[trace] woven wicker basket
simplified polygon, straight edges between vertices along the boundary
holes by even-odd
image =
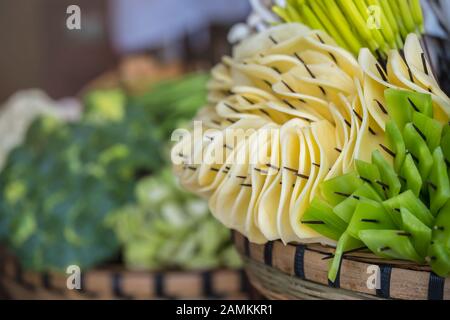
[[[450,278],[443,278],[436,275],[427,267],[401,261],[393,261],[381,260],[372,254],[364,252],[356,253],[350,253],[344,256],[336,283],[330,284],[327,277],[329,260],[332,256],[334,249],[318,245],[284,245],[281,241],[270,242],[265,245],[257,245],[250,243],[245,237],[238,233],[234,233],[234,242],[245,263],[245,268],[251,285],[263,295],[271,299],[328,299],[332,300],[363,299],[446,300],[450,300]],[[378,289],[369,289],[368,282],[369,276],[374,274],[368,268],[374,265],[379,267],[379,276]]]
[[[219,270],[200,272],[187,272],[179,271],[155,273],[147,272],[129,271],[116,267],[94,270],[82,273],[81,290],[69,290],[66,285],[67,275],[55,273],[43,274],[23,271],[16,259],[7,253],[5,249],[0,249],[0,283],[8,298],[15,299],[59,299],[96,299],[100,300],[111,299],[247,299],[247,280],[244,272],[239,270]]]

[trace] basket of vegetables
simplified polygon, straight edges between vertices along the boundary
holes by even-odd
[[[1,281],[10,297],[24,299],[146,299],[228,298],[240,299],[245,298],[246,280],[244,273],[239,271],[240,259],[229,241],[229,232],[211,217],[205,202],[180,190],[175,184],[169,171],[165,170],[161,175],[142,179],[136,186],[136,201],[118,209],[105,218],[105,222],[113,231],[120,247],[120,258],[85,268],[80,267],[79,288],[71,286],[77,283],[70,272],[66,273],[46,267],[42,267],[43,272],[32,271],[27,267],[9,251],[5,250],[1,253],[3,270]]]
[[[196,74],[151,85],[145,94],[129,96],[120,88],[90,90],[85,94],[83,115],[79,121],[66,123],[51,115],[38,118],[31,124],[22,143],[10,152],[0,177],[0,239],[5,246],[0,255],[2,269],[0,283],[10,298],[25,299],[167,299],[194,298],[232,298],[245,297],[245,277],[239,268],[240,260],[232,245],[228,230],[213,220],[204,201],[179,189],[167,168],[167,143],[173,128],[181,126],[204,103],[206,75]]]
[[[244,260],[250,283],[269,299],[450,299],[450,182],[449,177],[450,155],[450,99],[440,87],[423,44],[423,18],[419,1],[289,1],[268,11],[252,35],[235,45],[232,56],[224,58],[212,71],[208,105],[196,120],[202,121],[203,135],[188,134],[175,145],[172,152],[175,173],[185,188],[208,198],[212,214],[227,227],[236,231],[234,241]],[[374,9],[376,4],[380,20],[370,14]]]

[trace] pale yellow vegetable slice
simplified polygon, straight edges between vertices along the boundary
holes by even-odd
[[[269,110],[274,110],[278,112],[286,115],[284,120],[287,120],[282,122],[285,123],[293,118],[298,118],[304,121],[309,122],[321,121],[324,118],[314,110],[311,106],[302,104],[303,105],[299,105],[300,103],[286,101],[284,102],[278,101],[276,102],[268,102],[267,106]]]
[[[249,163],[250,147],[251,149],[250,143],[245,143],[245,145],[241,148],[242,158],[246,160],[236,166],[236,170],[232,174],[231,179],[234,179],[234,183],[239,186],[240,190],[238,195],[233,203],[233,206],[231,212],[231,228],[238,231],[244,235],[246,231],[246,227],[247,215],[252,194],[252,188],[245,186],[251,184],[251,179]],[[249,137],[249,141],[252,141],[253,137]]]
[[[422,93],[430,94],[433,100],[434,118],[443,123],[447,123],[450,116],[450,101],[446,95],[440,90],[438,86],[434,86],[433,83],[429,83],[425,86],[416,79],[415,75],[421,75],[417,72],[414,74],[410,68],[402,58],[398,52],[392,51],[389,56],[389,62],[388,67],[392,72],[390,78],[392,82],[397,83],[401,86],[407,89]],[[421,80],[427,80],[423,76]],[[419,52],[415,53],[419,55]]]
[[[280,174],[280,130],[273,130],[271,138],[271,155],[270,160],[264,165],[267,169],[256,173],[265,176],[265,181],[255,204],[255,212],[256,220],[255,222],[257,226],[266,239],[271,240],[277,240],[279,237],[276,227],[276,217],[281,189],[280,183],[281,179]]]
[[[416,34],[409,34],[405,42],[404,53],[405,51],[405,59],[415,79],[416,79],[422,84],[421,87],[427,91],[431,90],[434,96],[436,94],[436,100],[442,110],[448,117],[450,114],[450,98],[441,90],[437,81],[432,71],[433,71],[429,63],[426,58],[424,51]]]
[[[246,139],[253,134],[260,128],[268,123],[262,119],[243,119],[232,125],[225,130],[221,132],[222,139],[213,139],[211,144],[205,150],[202,164],[199,170],[198,182],[199,188],[198,192],[203,194],[212,192],[223,180],[230,167],[236,164],[244,162],[239,151],[243,144],[246,143]],[[205,140],[211,140],[207,131],[205,134]]]
[[[205,128],[223,129],[222,128],[222,123],[224,120],[217,114],[216,109],[216,108],[211,106],[206,106],[200,110],[196,116],[194,121],[198,121],[202,123]]]
[[[311,86],[312,90],[307,90],[303,86],[302,91],[296,86],[300,84],[291,75],[285,74],[281,82],[274,84],[273,89],[280,97],[281,100],[286,104],[288,108],[299,110],[303,109],[311,114],[313,110],[323,118],[332,121],[332,116],[328,108],[328,102],[322,97],[314,96],[314,91],[321,90],[316,86]]]
[[[381,84],[377,82],[367,75],[365,75],[363,85],[364,96],[364,100],[371,116],[377,123],[380,128],[385,128],[386,124],[389,120],[389,116],[387,110],[387,108],[384,97],[384,91],[386,88]]]
[[[306,158],[305,151],[305,142],[302,136],[302,131],[297,129],[303,126],[303,124],[297,120],[293,120],[283,126],[281,134],[281,168],[280,172],[281,178],[281,190],[279,198],[279,203],[277,213],[277,221],[276,226],[279,237],[284,243],[288,243],[297,239],[294,231],[290,223],[290,206],[291,200],[294,194],[294,190],[300,188],[300,179],[298,182],[299,164],[299,160],[301,161]]]
[[[332,57],[323,53],[311,50],[302,50],[293,55],[283,54],[272,54],[264,56],[259,56],[254,62],[258,64],[264,65],[271,68],[277,72],[282,74],[289,71],[291,68],[305,64],[318,64],[325,63],[334,62]]]
[[[296,129],[299,142],[298,167],[297,173],[291,172],[296,177],[296,181],[294,189],[292,193],[289,205],[289,227],[284,225],[282,226],[286,231],[281,235],[286,243],[296,241],[300,239],[292,222],[295,218],[293,215],[294,210],[300,197],[304,196],[304,192],[306,187],[311,185],[312,162],[310,151],[311,142],[307,141],[311,136],[310,127],[297,127]]]
[[[217,105],[216,109],[218,114],[221,118],[228,119],[232,119],[235,121],[242,119],[257,119],[265,116],[257,111],[260,110],[257,105],[248,106],[244,109],[242,104],[237,103],[237,99],[232,99],[230,98],[226,100],[221,100]]]
[[[236,218],[235,213],[233,212],[235,200],[243,187],[242,180],[237,177],[247,175],[248,169],[248,165],[244,163],[248,160],[247,152],[248,148],[247,144],[244,140],[237,148],[235,156],[243,160],[243,164],[237,162],[237,161],[228,164],[223,169],[223,179],[214,193],[211,197],[209,202],[210,208],[215,217],[229,228],[236,229],[239,227],[235,224]]]
[[[233,52],[233,56],[236,60],[241,61],[247,58],[250,58],[264,52],[280,43],[290,41],[290,39],[300,36],[301,37],[310,32],[309,28],[300,24],[293,23],[291,24],[282,24],[266,30],[255,35],[249,38],[245,41],[234,47]]]
[[[328,174],[338,157],[338,153],[336,152],[335,147],[337,143],[337,138],[336,134],[335,129],[329,122],[325,121],[315,123],[311,125],[312,130],[313,138],[314,139],[318,148],[318,158],[315,163],[311,164],[319,168],[314,184],[312,187],[310,197],[311,202],[316,195],[317,191],[320,184],[325,178]]]
[[[313,134],[311,128],[301,128],[303,132],[307,147],[307,154],[309,155],[310,169],[307,181],[295,201],[295,206],[290,211],[290,222],[297,237],[297,238],[305,241],[309,241],[320,237],[320,235],[300,222],[303,215],[306,209],[309,204],[311,192],[317,176],[319,172],[319,168],[312,164],[320,161],[319,148],[314,140]]]
[[[335,62],[337,66],[353,78],[355,77],[361,80],[362,74],[361,67],[359,66],[358,61],[354,58],[352,54],[347,51],[336,45],[331,43],[327,34],[320,31],[315,31],[307,37],[306,41],[310,49],[315,51],[319,51],[330,56]]]
[[[266,163],[269,159],[267,157],[270,147],[270,142],[268,141],[271,135],[260,131],[255,140],[251,141],[250,140],[251,146],[250,152],[251,184],[252,193],[248,209],[245,230],[245,234],[249,240],[255,243],[264,243],[268,241],[257,227],[256,222],[256,217],[255,206],[266,179],[266,175],[262,175],[256,170],[267,170]],[[261,130],[277,129],[277,126],[267,126]]]
[[[342,175],[344,171],[344,167],[343,165],[345,157],[344,148],[349,144],[350,134],[350,129],[345,122],[344,116],[340,113],[338,109],[334,104],[330,104],[330,110],[333,114],[335,129],[336,141],[336,145],[333,151],[337,152],[338,156],[334,164],[324,180],[327,180],[337,176]]]
[[[231,145],[223,139],[224,135],[214,135],[210,133],[205,134],[207,140],[214,139],[204,150],[202,163],[199,168],[198,173],[198,187],[200,192],[204,193],[209,191],[217,184],[216,180],[217,176],[223,177],[224,171],[228,171],[224,168],[225,160],[223,157],[228,155],[225,151],[239,147],[242,142]],[[235,162],[229,159],[228,158],[226,162]],[[247,130],[244,126],[241,130]],[[258,125],[256,121],[253,124]],[[235,157],[235,153],[233,153],[233,157]],[[240,138],[245,140],[245,137]],[[225,144],[227,147],[223,148]]]
[[[358,97],[354,100],[353,109],[354,112],[360,122],[359,130],[355,147],[354,159],[370,162],[373,152],[378,149],[386,141],[384,132],[371,117],[364,98],[362,87],[359,81],[355,79],[355,83],[358,93]],[[388,158],[386,153],[385,155],[388,161],[392,161],[392,157]]]
[[[293,56],[300,51],[311,49],[311,45],[308,42],[308,38],[315,33],[312,31],[308,30],[308,31],[301,34],[294,35],[285,40],[277,38],[272,35],[271,38],[277,42],[277,44],[272,46],[268,48],[264,51],[258,55],[262,56],[278,54],[283,54]]]
[[[341,69],[334,63],[311,64],[294,68],[290,71],[296,79],[320,86],[327,90],[331,90],[340,92],[344,94],[350,95],[355,93],[355,89],[353,83],[353,78],[351,77]]]
[[[345,124],[349,130],[349,138],[347,144],[343,146],[342,152],[344,156],[342,160],[342,165],[343,173],[348,173],[354,169],[354,158],[353,158],[359,130],[359,125],[358,120],[355,114],[353,113],[351,104],[347,98],[341,95],[341,105],[345,111],[341,113],[343,115]]]
[[[368,76],[376,82],[382,85],[387,88],[393,88],[397,89],[399,87],[394,85],[389,82],[387,73],[372,54],[369,49],[363,48],[360,52],[358,59],[360,67],[361,67],[364,74]]]

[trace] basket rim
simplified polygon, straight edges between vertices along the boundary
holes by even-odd
[[[238,251],[245,258],[247,273],[249,262],[257,262],[272,268],[274,273],[282,273],[292,277],[319,284],[327,287],[345,289],[386,299],[450,300],[450,277],[442,278],[433,273],[429,267],[399,260],[385,260],[367,252],[354,252],[344,255],[338,272],[338,276],[335,283],[330,282],[327,275],[329,262],[333,256],[334,249],[317,244],[284,244],[279,240],[260,244],[250,243],[246,237],[237,232],[233,232],[233,240]],[[378,277],[377,288],[370,288],[368,284],[369,277],[375,273]],[[373,271],[369,266],[375,266],[377,271]]]

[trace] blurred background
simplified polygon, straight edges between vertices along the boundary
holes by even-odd
[[[248,290],[245,274],[241,270],[241,260],[232,245],[230,232],[212,217],[205,201],[180,189],[172,174],[169,155],[171,133],[175,128],[189,126],[190,120],[207,101],[208,69],[231,51],[226,37],[231,26],[245,20],[251,8],[247,0],[0,0],[0,299],[87,299],[246,298]],[[80,29],[68,29],[67,21],[74,18],[73,4],[80,9]],[[68,269],[72,265],[80,269],[80,277],[75,277],[72,290],[67,286]]]
[[[206,68],[219,59],[221,55],[229,51],[226,36],[230,26],[239,21],[244,21],[251,8],[246,0],[134,0],[130,1],[124,0],[0,0],[0,37],[1,41],[0,62],[0,101],[3,101],[18,89],[33,88],[43,88],[53,99],[72,95],[81,89],[88,81],[109,70],[113,70],[124,57],[137,54],[151,54],[162,63],[179,63],[188,70]],[[81,8],[81,30],[68,30],[66,26],[67,8],[74,3]]]

